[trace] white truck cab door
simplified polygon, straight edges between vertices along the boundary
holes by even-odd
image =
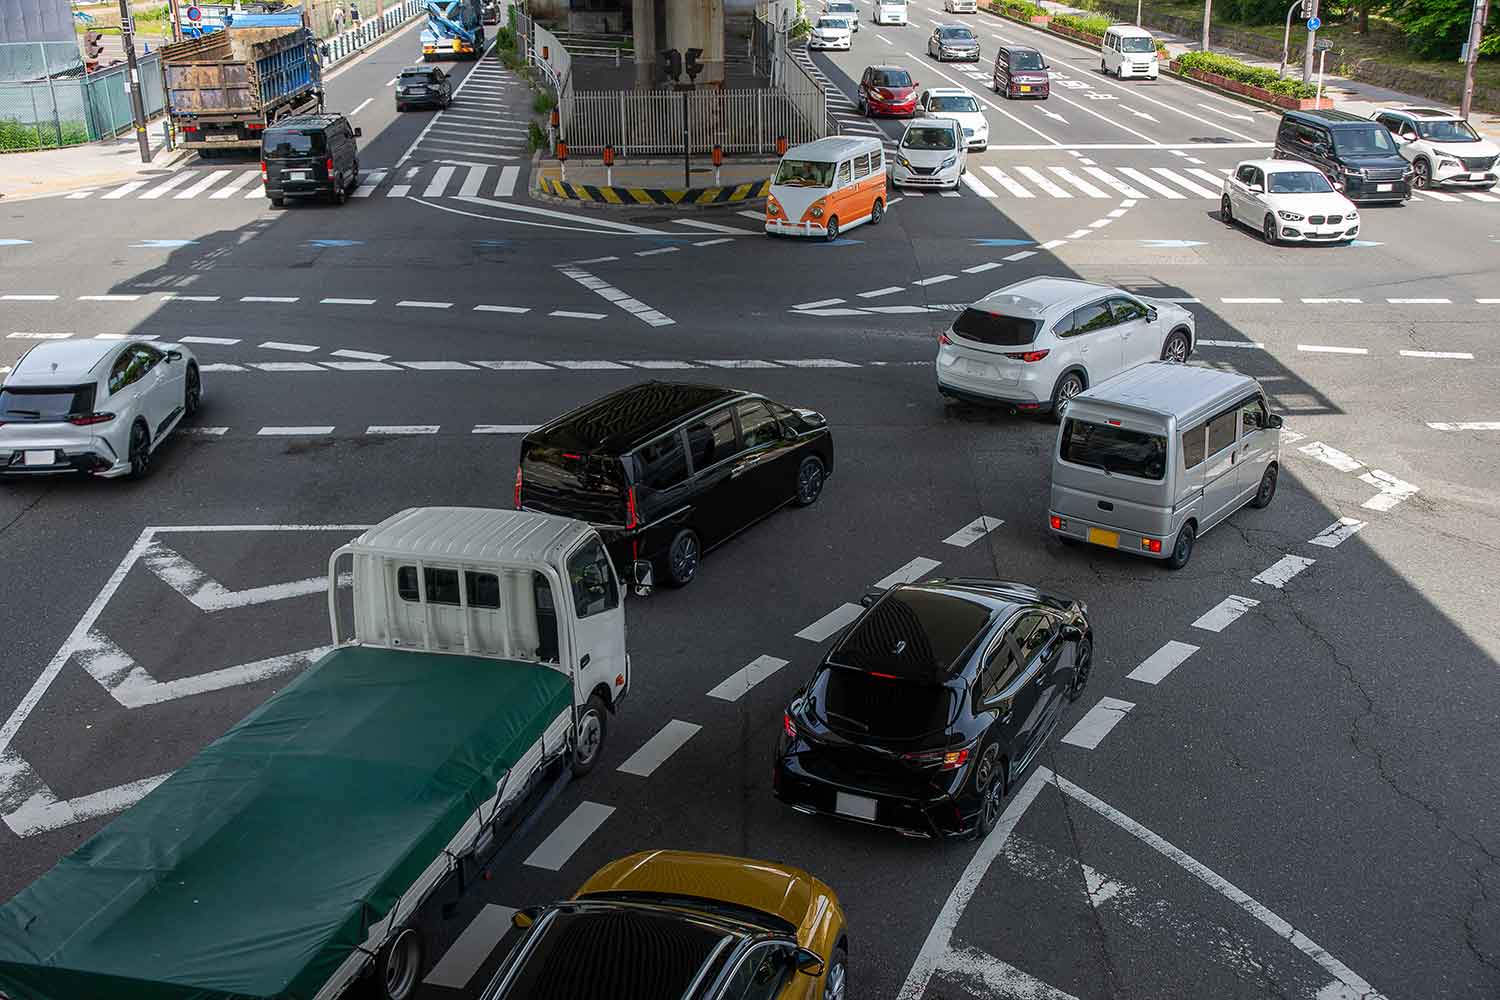
[[[573,613],[571,625],[580,704],[598,686],[603,685],[610,693],[611,704],[627,687],[623,589],[605,547],[597,535],[590,534],[567,553],[565,584]]]

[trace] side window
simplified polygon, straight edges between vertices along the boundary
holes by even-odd
[[[769,409],[764,403],[757,400],[749,400],[737,404],[736,408],[745,448],[749,450],[773,443],[780,438],[779,426]]]
[[[792,945],[782,942],[770,942],[756,947],[747,954],[731,975],[721,996],[725,1000],[774,1000],[781,995],[781,991],[794,971],[791,963]]]
[[[666,490],[683,482],[687,476],[687,457],[679,431],[641,447],[636,455],[639,468],[641,485],[652,490]]]
[[[126,350],[117,360],[111,371],[109,383],[109,392],[115,393],[134,383],[153,368],[162,359],[162,354],[154,349],[141,345],[137,345]]]
[[[694,423],[687,428],[688,443],[694,471],[700,470],[732,456],[740,450],[730,408],[724,408],[713,413],[703,420]]]
[[[849,161],[844,161],[839,165],[838,172],[838,185],[843,186],[851,183],[851,167]]]
[[[1057,321],[1053,328],[1054,335],[1060,338],[1072,337],[1076,333],[1075,326],[1075,321],[1077,314],[1077,310],[1067,314]]]
[[[1208,433],[1207,453],[1212,456],[1233,445],[1236,439],[1238,407],[1219,414],[1211,419],[1207,425]]]
[[[1242,183],[1248,185],[1251,183],[1255,168],[1248,165],[1244,165],[1239,168],[1236,173],[1236,179]]]
[[[1181,443],[1184,468],[1191,469],[1202,463],[1205,457],[1206,433],[1206,425],[1199,425],[1181,433]]]
[[[127,387],[133,381],[131,369],[133,358],[133,352],[127,351],[118,358],[111,370],[108,387],[110,394],[118,392]]]
[[[1029,663],[1043,648],[1053,633],[1055,622],[1050,616],[1037,612],[1034,616],[1036,620],[1029,633],[1025,634],[1021,649],[1023,661]]]
[[[1077,309],[1074,313],[1072,334],[1077,335],[1091,333],[1110,327],[1115,323],[1107,302],[1099,302]]]
[[[871,167],[872,171],[877,173],[883,170],[883,165],[882,150],[878,149],[871,152],[870,157]]]
[[[854,177],[858,179],[864,178],[870,175],[870,159],[867,153],[854,158],[853,165]]]
[[[580,619],[615,608],[618,604],[619,597],[616,582],[603,545],[596,538],[583,545],[579,550],[569,557],[567,566],[575,606]]]
[[[1248,433],[1263,428],[1266,422],[1267,410],[1264,402],[1259,395],[1243,402],[1240,407],[1242,415],[1242,433]]]
[[[461,606],[458,588],[458,570],[428,567],[424,570],[424,582],[428,604]],[[500,605],[498,577],[494,574],[466,571],[467,602],[471,608],[498,609]],[[415,603],[421,599],[416,566],[400,566],[397,571],[397,584],[398,594],[402,600]]]
[[[1146,309],[1139,303],[1131,299],[1121,298],[1115,298],[1108,301],[1115,323],[1124,323],[1145,318],[1147,314]]]
[[[1263,171],[1259,168],[1252,168],[1251,184],[1260,186],[1263,192],[1267,187],[1267,182]]]

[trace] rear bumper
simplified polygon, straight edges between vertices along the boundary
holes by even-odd
[[[1048,529],[1053,535],[1158,560],[1170,558],[1175,540],[1175,533],[1164,535],[1155,535],[1138,532],[1129,532],[1114,526],[1087,520],[1049,510]],[[1153,551],[1145,545],[1146,540],[1158,543],[1159,551]],[[1053,517],[1060,518],[1062,525],[1060,529],[1052,526]],[[1091,528],[1095,532],[1105,532],[1104,537],[1096,534],[1091,538]],[[1108,536],[1114,536],[1116,544],[1108,544]]]
[[[25,449],[30,451],[43,450],[53,450],[55,461],[49,465],[26,465],[24,458],[25,450],[0,452],[0,478],[18,479],[32,477],[42,477],[63,474],[84,474],[105,477],[122,475],[129,471],[128,463],[119,463],[103,449],[83,448],[75,446],[66,449]]]
[[[977,816],[977,811],[965,815],[958,800],[946,794],[925,798],[897,796],[830,781],[809,772],[802,764],[798,755],[781,752],[773,768],[773,795],[797,811],[810,815],[820,815],[897,832],[906,836],[925,839],[940,839],[965,836],[972,832]],[[836,804],[840,792],[875,801],[874,819],[838,811]]]
[[[1028,84],[1024,85],[1011,83],[1005,93],[1006,98],[1023,99],[1029,98],[1046,99],[1050,93],[1050,84]],[[1021,88],[1022,86],[1029,87],[1024,92]]]

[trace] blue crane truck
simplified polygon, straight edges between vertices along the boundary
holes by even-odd
[[[477,59],[483,51],[485,40],[480,0],[427,0],[427,23],[420,35],[424,62],[444,57]]]

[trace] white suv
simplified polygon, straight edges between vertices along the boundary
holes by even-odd
[[[1391,132],[1403,157],[1412,163],[1414,174],[1412,186],[1419,189],[1445,185],[1490,189],[1500,180],[1496,167],[1500,146],[1481,138],[1463,118],[1440,110],[1428,108],[1399,108],[1380,111],[1372,117]]]
[[[1011,411],[1051,412],[1056,419],[1062,406],[1077,393],[1131,367],[1154,360],[1185,361],[1195,345],[1195,317],[1178,305],[1137,295],[1113,287],[1070,278],[1033,277],[1003,288],[970,305],[940,337],[936,365],[937,386],[941,395],[966,401],[1007,406]]]

